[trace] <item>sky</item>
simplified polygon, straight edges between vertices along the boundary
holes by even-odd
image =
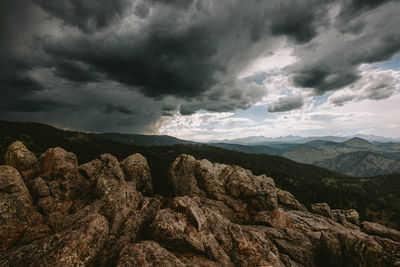
[[[164,134],[195,141],[221,140],[263,135],[269,137],[292,135],[306,136],[367,134],[400,138],[400,0],[271,0],[267,1],[253,0],[63,0],[1,0],[0,8],[0,119],[16,121],[33,121],[45,123],[64,129],[94,132],[106,132]]]

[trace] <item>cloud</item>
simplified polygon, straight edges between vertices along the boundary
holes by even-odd
[[[260,100],[264,96],[267,94],[265,87],[253,82],[247,82],[240,80],[234,83],[230,82],[218,85],[212,88],[201,97],[193,100],[183,102],[180,107],[180,113],[183,115],[190,115],[197,111],[202,109],[215,112],[228,112],[237,109],[246,109]]]
[[[400,9],[400,2],[388,2],[384,5],[370,5],[368,16],[363,13],[358,13],[354,14],[354,19],[362,18],[364,24],[362,33],[351,36],[334,27],[327,30],[319,35],[306,45],[301,47],[297,47],[294,54],[300,60],[292,65],[285,68],[290,73],[293,84],[298,87],[309,88],[313,89],[315,95],[321,95],[329,91],[334,91],[339,90],[355,82],[361,78],[359,67],[361,64],[377,62],[391,59],[396,53],[400,51],[400,30],[398,26],[400,22],[400,17],[396,15]],[[331,15],[332,24],[337,26],[334,22],[341,19],[340,14],[336,15],[333,11]],[[387,20],[388,16],[393,19]],[[374,12],[370,11],[375,7]]]
[[[5,0],[0,3],[1,20],[0,36],[3,40],[0,51],[0,95],[3,106],[3,117],[58,121],[66,126],[96,131],[108,130],[142,132],[155,131],[164,120],[179,111],[181,115],[191,116],[202,110],[217,112],[232,112],[239,109],[247,109],[256,103],[266,104],[279,100],[269,108],[274,112],[303,107],[300,89],[315,95],[321,95],[329,91],[338,91],[358,82],[363,76],[359,68],[360,64],[388,60],[399,51],[399,2],[387,1],[381,5],[372,1],[363,2],[346,0],[336,1],[309,0],[301,1],[279,0],[266,1],[158,0],[151,1],[143,0],[92,1],[65,0],[45,1]],[[385,99],[391,90],[376,89],[362,90],[370,99]],[[348,32],[342,30],[346,7],[352,15],[349,24],[360,25],[359,31]],[[64,118],[65,112],[71,112],[71,119]],[[92,120],[105,121],[103,125]],[[277,100],[285,94],[290,96]],[[80,111],[88,116],[79,116]],[[345,99],[336,103],[349,101]]]
[[[268,112],[284,112],[289,111],[300,108],[305,104],[301,95],[289,95],[284,97],[279,98],[279,100],[268,107]]]
[[[378,100],[386,99],[390,97],[394,94],[395,90],[400,88],[400,73],[395,71],[390,70],[382,71],[371,70],[367,70],[361,74],[362,78],[352,85],[347,87],[342,90],[335,93],[329,97],[328,101],[332,104],[338,106],[342,106],[346,103],[353,101],[360,101],[365,99]]]
[[[166,96],[173,96],[198,102],[199,98],[206,99],[205,94],[215,89],[214,96],[227,84],[235,84],[240,72],[261,54],[272,51],[283,42],[281,37],[289,36],[299,42],[305,42],[317,34],[317,30],[321,25],[320,13],[327,8],[323,1],[312,0],[299,2],[293,6],[292,1],[259,2],[254,0],[249,3],[238,1],[230,2],[198,1],[136,1],[133,8],[141,14],[115,12],[111,10],[110,15],[117,14],[120,20],[109,20],[110,26],[101,31],[96,26],[91,34],[78,34],[74,32],[55,38],[44,38],[41,45],[45,54],[53,59],[56,75],[70,80],[85,81],[102,77],[119,82],[141,91],[147,96],[153,98],[162,98]],[[73,15],[57,15],[67,23],[82,26],[99,13],[96,3],[94,10],[87,14],[85,7],[74,1],[62,1],[62,5],[73,6],[68,9]],[[297,19],[290,26],[288,20],[282,20],[282,15],[288,11],[288,17]],[[54,4],[46,9],[44,2],[38,3],[52,14]],[[237,107],[249,106],[250,102],[246,105],[239,103],[232,105],[231,111]],[[80,20],[74,17],[81,13]]]
[[[80,29],[85,32],[92,32],[96,30],[102,29],[121,19],[126,12],[128,12],[133,2],[129,0],[87,0],[83,1],[77,0],[58,0],[54,1],[40,0],[32,0],[50,14],[62,20],[66,24],[78,27]]]
[[[307,43],[317,35],[317,31],[320,26],[328,22],[325,15],[328,11],[330,1],[283,1],[278,4],[283,12],[275,13],[275,16],[272,21],[271,30],[272,35],[286,35],[291,39],[298,43]]]

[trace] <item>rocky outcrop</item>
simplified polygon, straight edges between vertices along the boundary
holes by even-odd
[[[264,175],[257,176],[240,167],[214,163],[184,155],[177,158],[170,168],[169,179],[173,192],[172,197],[165,197],[155,194],[149,168],[145,158],[137,153],[121,161],[106,153],[93,161],[78,166],[75,155],[60,148],[49,149],[34,165],[29,152],[16,143],[9,150],[9,157],[19,154],[11,151],[23,151],[24,156],[14,156],[13,166],[0,166],[0,266],[219,266],[400,266],[400,236],[398,231],[368,222],[361,223],[362,232],[358,227],[359,215],[355,210],[331,210],[326,203],[313,204],[311,213],[287,191],[276,188],[272,179]],[[34,166],[35,172],[26,172],[27,168],[20,166]]]

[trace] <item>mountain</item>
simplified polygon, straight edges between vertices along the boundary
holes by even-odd
[[[251,171],[257,175],[264,174],[274,178],[276,184],[279,188],[289,191],[300,201],[308,207],[313,203],[320,202],[327,202],[332,208],[355,209],[360,213],[360,217],[364,220],[373,220],[394,228],[400,229],[400,195],[398,191],[400,187],[400,175],[391,175],[368,178],[361,178],[348,176],[313,165],[299,163],[282,157],[262,154],[251,154],[224,149],[203,144],[179,144],[171,146],[137,146],[125,144],[102,138],[94,134],[61,130],[44,124],[0,121],[0,164],[5,164],[4,155],[9,145],[16,140],[22,140],[35,155],[39,156],[50,147],[61,147],[76,154],[78,158],[78,163],[82,164],[97,158],[104,153],[110,153],[121,160],[135,153],[139,153],[146,157],[151,171],[155,192],[166,197],[172,192],[168,181],[168,170],[173,161],[182,154],[191,154],[197,159],[204,159],[225,164],[240,166]]]
[[[323,167],[332,170],[345,174],[353,176],[365,177],[372,176],[388,174],[398,172],[400,172],[400,161],[391,159],[376,153],[365,151],[358,151],[356,152],[346,153],[342,154],[332,159],[328,159],[321,161],[315,162],[315,165]]]
[[[235,144],[246,145],[261,145],[265,143],[278,142],[293,142],[297,140],[302,138],[303,137],[288,135],[290,136],[278,137],[274,138],[262,136],[252,136],[243,138],[219,140],[212,140],[207,143],[211,144],[216,143]]]
[[[350,137],[358,137],[365,140],[372,142],[386,142],[384,143],[391,142],[400,142],[400,138],[383,137],[381,136],[372,135],[356,134],[357,135],[349,136],[348,135],[348,139]]]
[[[145,146],[166,146],[178,144],[195,144],[196,142],[191,141],[183,140],[173,137],[165,135],[149,135],[131,134],[109,133],[105,133],[101,134],[97,134],[97,136],[107,139],[122,143],[134,145]]]
[[[291,135],[287,136],[275,137],[276,138],[261,136],[252,136],[243,138],[219,140],[212,140],[207,143],[223,143],[230,144],[253,145],[268,145],[271,143],[291,143],[302,144],[313,141],[318,140],[336,142],[338,143],[346,141],[353,138],[357,138],[366,140],[370,142],[400,142],[400,138],[390,138],[371,135],[355,134],[357,135],[345,136],[315,136],[307,137],[295,136]]]
[[[7,149],[6,160],[10,165],[0,167],[0,266],[188,266],[350,266],[396,266],[400,260],[400,232],[370,221],[363,221],[355,209],[331,209],[327,203],[312,203],[310,210],[290,193],[276,186],[274,179],[263,174],[257,175],[241,167],[196,159],[191,155],[183,154],[174,159],[167,169],[170,194],[162,196],[158,194],[155,180],[145,157],[137,153],[120,160],[108,153],[78,166],[76,155],[59,147],[50,148],[38,158],[20,142],[16,141]]]
[[[288,150],[281,154],[281,156],[300,162],[312,164],[316,162],[332,159],[342,154],[347,153],[361,151],[368,151],[378,153],[387,153],[400,152],[400,148],[398,151],[397,148],[397,144],[389,145],[385,147],[380,147],[378,143],[371,143],[363,139],[355,137],[340,143],[327,141],[316,140],[304,144],[300,144],[292,149]]]
[[[358,137],[353,137],[355,138],[352,138],[341,143],[344,145],[344,146],[354,148],[360,150],[362,149],[374,151],[378,151],[382,150],[382,149],[375,145],[363,139]]]

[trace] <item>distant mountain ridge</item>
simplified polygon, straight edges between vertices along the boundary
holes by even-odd
[[[353,176],[365,177],[372,176],[380,175],[384,175],[392,173],[400,172],[400,161],[389,158],[379,154],[367,151],[358,151],[354,152],[341,154],[334,158],[316,162],[313,164],[332,170],[337,171],[341,173]]]
[[[216,140],[212,140],[206,143],[225,143],[230,144],[253,145],[261,145],[271,143],[305,143],[316,140],[321,140],[335,142],[344,142],[350,139],[354,138],[358,138],[366,140],[370,142],[400,142],[400,138],[390,138],[372,135],[355,134],[357,135],[343,136],[313,136],[307,137],[288,135],[290,136],[273,137],[257,136],[253,136],[242,138],[232,139]]]
[[[399,170],[397,162],[400,162],[400,143],[390,142],[385,143],[377,142],[370,142],[359,137],[354,137],[341,142],[335,142],[328,140],[312,140],[306,143],[281,143],[277,142],[264,145],[245,145],[239,144],[217,143],[209,144],[214,146],[237,151],[256,154],[265,154],[282,156],[298,162],[318,165],[338,172],[359,177],[381,175],[398,172]],[[357,161],[359,164],[352,164]]]

